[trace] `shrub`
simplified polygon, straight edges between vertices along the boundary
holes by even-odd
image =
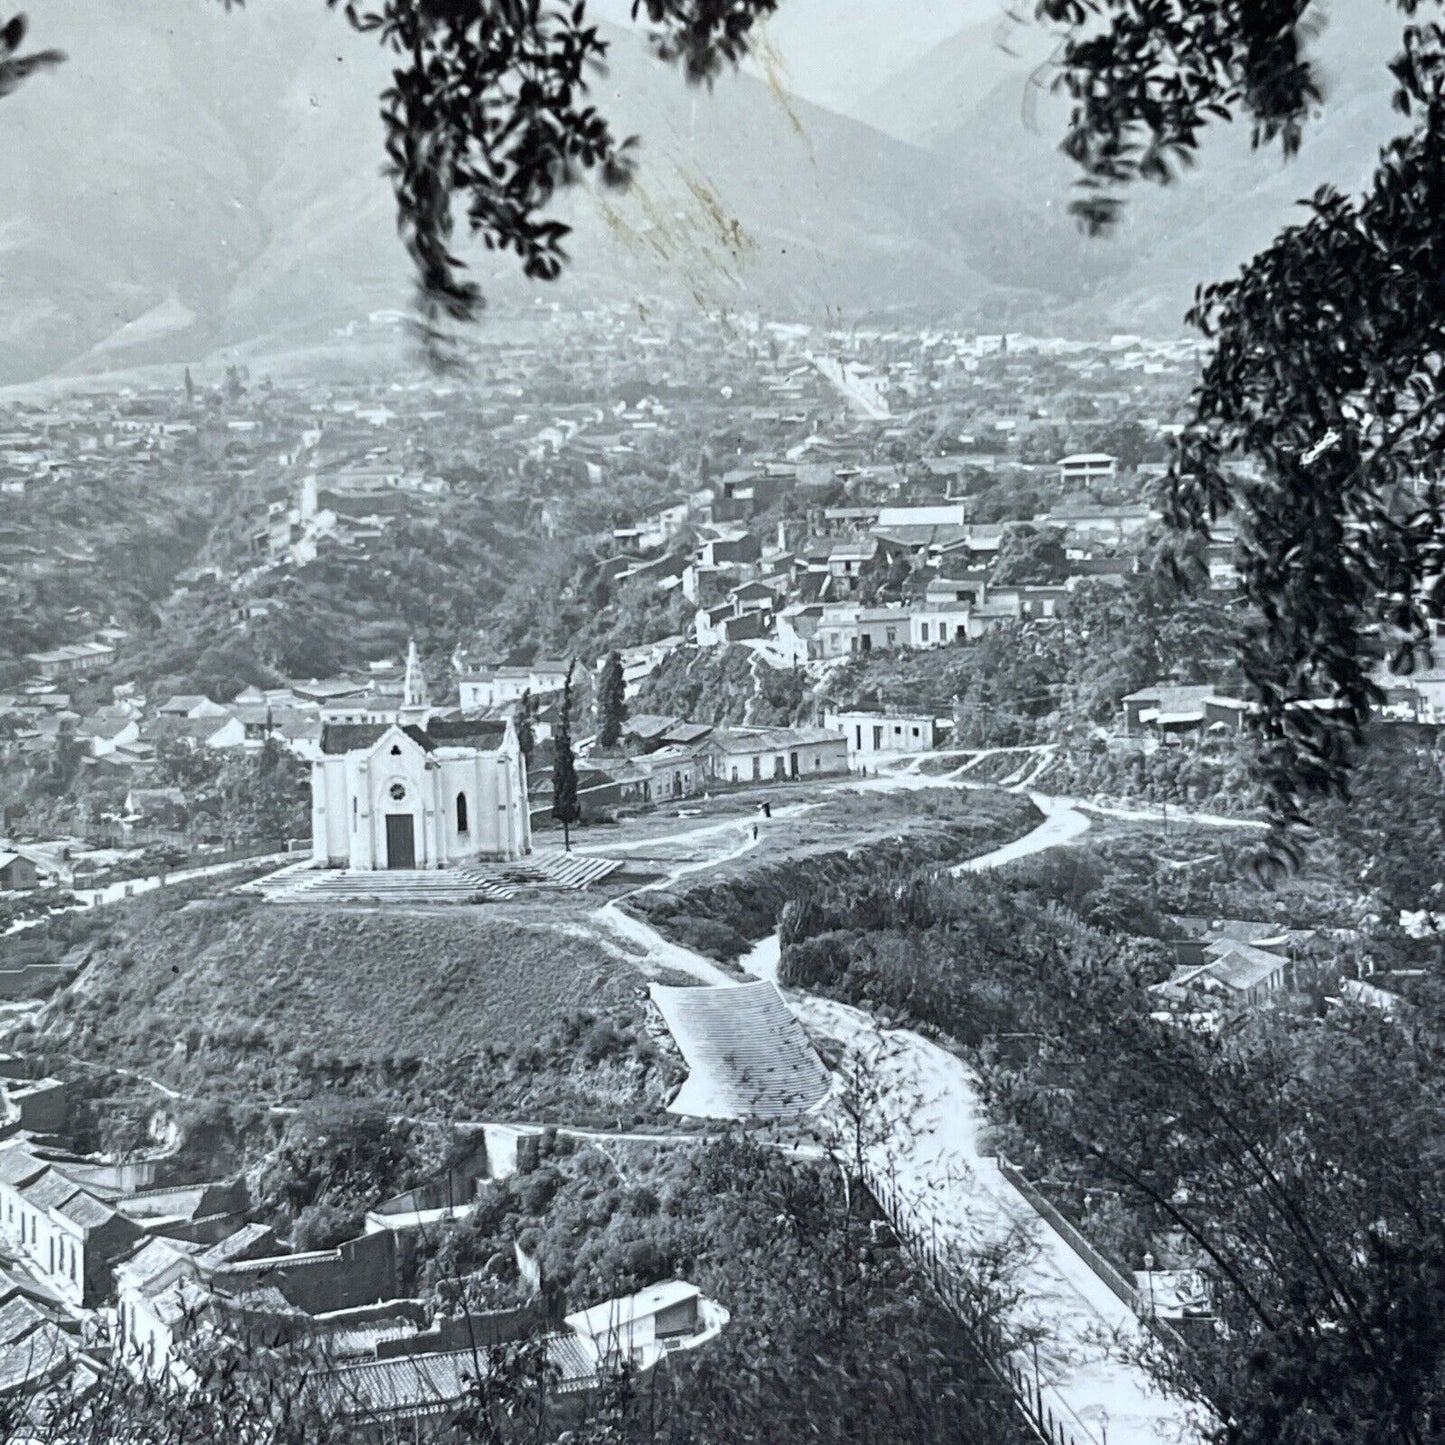
[[[298,1250],[328,1249],[356,1236],[361,1227],[362,1221],[360,1216],[335,1204],[319,1202],[306,1206],[298,1215],[292,1231],[292,1240]]]

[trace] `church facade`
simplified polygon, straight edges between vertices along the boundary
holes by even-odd
[[[327,725],[312,771],[313,861],[320,866],[366,871],[384,869],[436,869],[473,859],[514,860],[531,853],[531,835],[525,761],[511,720],[431,717],[413,652],[403,702],[394,722]]]

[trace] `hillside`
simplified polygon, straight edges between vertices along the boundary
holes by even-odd
[[[110,914],[106,930],[75,946],[74,959],[87,965],[77,984],[49,1014],[46,1045],[69,1044],[79,1055],[161,1078],[184,1098],[203,1098],[223,1087],[239,1101],[293,1100],[338,1087],[404,1107],[463,1117],[543,1117],[560,1110],[573,1119],[649,1118],[665,1094],[664,1065],[640,1029],[643,977],[564,919],[536,909],[525,921],[499,909],[376,913],[283,907],[237,897],[186,902],[180,898],[141,899]]]
[[[1358,184],[1389,128],[1389,25],[1363,19],[1365,0],[1352,0],[1317,43],[1329,94],[1296,162],[1250,153],[1244,128],[1207,142],[1199,169],[1170,191],[1137,196],[1119,236],[1105,243],[1081,238],[1066,210],[1073,173],[1057,152],[1065,105],[1031,80],[1049,44],[1038,30],[992,19],[963,30],[850,104],[851,119],[786,94],[786,65],[722,78],[713,91],[693,90],[649,55],[636,30],[608,28],[614,51],[593,92],[619,134],[643,137],[638,187],[621,200],[584,187],[563,198],[558,215],[576,225],[570,275],[540,293],[568,305],[596,299],[762,309],[795,317],[864,316],[1002,324],[1173,330],[1196,281],[1229,272],[1288,219],[1294,200],[1326,179]],[[52,0],[36,33],[71,53],[70,64],[7,97],[0,181],[10,199],[0,239],[0,383],[32,379],[58,368],[86,372],[228,353],[301,355],[311,367],[356,348],[347,323],[409,302],[412,278],[396,240],[375,101],[389,74],[384,54],[313,0],[271,0],[228,15],[222,6],[134,0],[122,8]],[[499,315],[538,296],[509,263],[478,254],[478,273]],[[143,59],[147,86],[132,84],[135,61]]]
[[[58,366],[98,369],[197,356],[261,339],[269,349],[304,347],[370,310],[407,304],[411,277],[396,240],[375,104],[388,72],[382,52],[311,0],[276,0],[227,15],[219,5],[189,7],[181,21],[172,0],[136,0],[121,10],[55,0],[43,17],[43,41],[69,51],[71,63],[6,100],[7,147],[0,155],[0,183],[12,199],[0,237],[0,381],[26,379]],[[699,300],[710,306],[760,305],[791,312],[979,304],[991,291],[987,281],[959,260],[974,213],[966,198],[938,194],[928,155],[858,123],[780,95],[746,74],[697,92],[651,58],[634,32],[615,30],[610,70],[594,88],[619,133],[645,137],[638,189],[621,203],[577,192],[561,208],[577,225],[577,269],[551,296]],[[500,305],[534,295],[509,265],[482,261],[479,273]],[[126,59],[143,56],[150,84],[134,88]]]

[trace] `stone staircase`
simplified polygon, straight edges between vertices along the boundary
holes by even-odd
[[[457,865],[457,870],[468,876],[514,888],[583,889],[615,872],[623,866],[620,860],[565,852],[561,849],[536,849],[527,858],[515,861],[499,862],[476,860]]]
[[[698,988],[651,984],[651,995],[689,1067],[689,1076],[668,1112],[699,1117],[751,1120],[777,1120],[796,1117],[814,1110],[829,1094],[831,1078],[804,1030],[772,982]]]
[[[517,861],[472,860],[442,869],[354,871],[339,869],[288,869],[249,886],[270,901],[281,903],[376,903],[465,905],[509,901],[525,890],[580,890],[622,868],[619,860],[571,854],[559,849],[543,849]]]
[[[496,881],[470,876],[464,869],[351,871],[335,869],[317,870],[295,874],[261,890],[268,901],[279,903],[381,903],[466,905],[507,901],[515,896],[516,890]]]

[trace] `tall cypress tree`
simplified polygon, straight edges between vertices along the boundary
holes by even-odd
[[[570,852],[570,827],[580,819],[580,810],[577,793],[577,780],[571,739],[572,663],[569,667],[565,681],[557,729],[553,739],[553,817],[562,824],[564,831],[564,848]]]
[[[625,698],[625,681],[619,652],[615,648],[607,655],[599,681],[597,702],[598,722],[598,745],[606,750],[615,747],[620,739],[622,726],[627,716],[627,706]]]

